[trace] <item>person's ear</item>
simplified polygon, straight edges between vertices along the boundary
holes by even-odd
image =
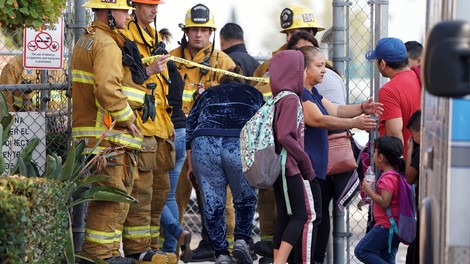
[[[416,58],[418,59],[416,59],[419,66],[422,62],[422,58],[420,55],[419,57]]]

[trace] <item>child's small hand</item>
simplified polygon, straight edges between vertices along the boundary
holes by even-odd
[[[373,185],[375,181],[372,181],[368,182],[364,180],[363,179],[362,187],[364,191],[367,195],[370,195],[370,192],[372,192],[372,183]]]

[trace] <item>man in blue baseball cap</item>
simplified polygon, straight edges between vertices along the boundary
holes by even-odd
[[[374,60],[379,71],[383,77],[390,78],[390,81],[386,83],[379,89],[378,96],[378,102],[382,103],[384,109],[383,113],[379,118],[379,124],[378,128],[379,136],[390,135],[400,138],[404,144],[406,152],[408,140],[412,137],[410,133],[406,128],[409,119],[414,112],[420,109],[421,86],[417,76],[408,66],[407,51],[405,45],[400,39],[390,37],[380,39],[375,49],[366,53],[366,58],[371,61]]]

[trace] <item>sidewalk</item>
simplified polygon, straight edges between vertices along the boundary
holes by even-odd
[[[404,244],[400,244],[396,259],[396,264],[405,264],[405,260],[407,247]],[[192,234],[192,238],[191,247],[192,249],[196,248],[201,238],[200,234]],[[357,261],[357,259],[354,259],[349,262],[349,264],[358,264],[361,263]],[[191,262],[189,263],[207,264],[212,263],[214,262]],[[258,260],[257,260],[252,263],[257,264],[258,264]],[[180,261],[179,260],[179,264],[184,264],[184,262]],[[343,263],[348,264],[346,261]],[[325,262],[325,264],[329,264],[327,263]],[[254,240],[257,241],[257,239]]]

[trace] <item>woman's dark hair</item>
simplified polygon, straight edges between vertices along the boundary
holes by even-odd
[[[399,173],[404,174],[405,170],[405,161],[403,155],[404,151],[404,147],[402,141],[398,138],[394,136],[385,135],[376,139],[374,144],[375,150],[377,154],[381,154],[387,159],[388,163],[396,169]]]
[[[313,46],[319,48],[319,46],[318,42],[314,36],[310,33],[308,33],[304,31],[299,31],[292,35],[287,44],[286,49],[293,49],[295,45],[296,45],[298,41],[303,39],[304,40],[311,42]]]
[[[232,76],[230,75],[225,74],[220,78],[219,83],[234,83],[232,82],[239,83],[245,83],[244,79],[239,77]],[[236,66],[236,67],[227,71],[232,72],[238,74],[243,75],[243,72],[240,66]]]

